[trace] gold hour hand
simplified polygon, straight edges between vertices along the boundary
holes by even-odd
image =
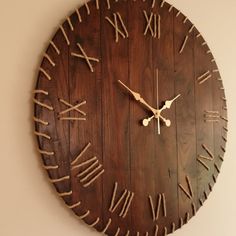
[[[138,101],[151,111],[152,111],[155,116],[156,116],[158,111],[151,106],[143,99],[139,93],[133,91],[126,85],[122,82],[123,81],[118,80],[119,83],[132,94],[136,101]]]
[[[178,99],[181,95],[182,94],[177,95],[176,97],[169,101],[167,99],[166,103],[165,103],[167,108],[170,109],[171,106],[174,101]]]
[[[171,100],[169,100],[165,101],[165,105],[159,110],[160,112],[160,114],[163,110],[167,109],[170,109],[172,105],[173,102],[178,99],[181,95],[182,94],[179,94],[176,96]]]

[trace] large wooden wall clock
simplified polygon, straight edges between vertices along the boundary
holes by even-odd
[[[47,172],[59,195],[78,218],[82,219],[90,226],[95,228],[100,232],[111,236],[166,235],[173,232],[189,221],[204,203],[210,193],[219,173],[225,151],[227,128],[227,113],[225,93],[217,66],[210,50],[202,36],[192,23],[179,11],[164,1],[156,0],[105,0],[98,0],[87,3],[78,9],[61,24],[48,46],[40,67],[34,96],[35,112],[35,133],[38,137],[39,151],[42,155],[43,165]]]

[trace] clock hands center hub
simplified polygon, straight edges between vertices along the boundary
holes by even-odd
[[[142,122],[143,126],[148,126],[151,121],[154,118],[159,120],[160,119],[164,122],[167,127],[170,127],[171,125],[171,121],[167,119],[164,118],[161,114],[162,111],[166,109],[170,109],[172,104],[175,100],[181,96],[181,94],[180,94],[176,96],[171,100],[166,100],[164,106],[160,109],[156,109],[151,106],[142,98],[140,94],[132,90],[126,85],[121,81],[119,80],[117,81],[133,96],[135,100],[139,102],[152,112],[154,114],[150,117],[145,119],[144,118]]]

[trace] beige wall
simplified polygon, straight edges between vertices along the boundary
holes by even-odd
[[[50,236],[55,235],[59,236],[98,235],[76,219],[61,203],[48,183],[40,167],[39,157],[35,150],[35,142],[32,132],[31,116],[32,116],[31,92],[35,82],[36,69],[40,61],[41,54],[55,28],[62,19],[82,1],[76,0],[41,0],[37,1],[29,0],[0,0],[0,98],[0,185],[1,189],[0,198],[0,236]],[[226,160],[216,186],[208,201],[193,220],[174,235],[178,236],[207,236],[211,235],[218,236],[233,236],[236,222],[236,155],[235,151],[236,145],[236,110],[235,106],[236,98],[236,45],[236,0],[230,0],[172,0],[179,9],[189,16],[205,37],[209,44],[217,60],[225,85],[228,100],[230,124]]]

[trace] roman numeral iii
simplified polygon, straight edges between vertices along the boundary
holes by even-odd
[[[120,217],[125,218],[128,212],[132,201],[134,196],[134,193],[129,191],[126,188],[123,192],[121,196],[117,198],[117,202],[116,199],[117,192],[118,184],[119,183],[115,182],[113,192],[112,199],[110,205],[109,211],[113,213],[120,205],[121,207],[121,209],[119,215]]]
[[[204,121],[207,122],[219,122],[220,116],[219,111],[205,111],[204,116]]]

